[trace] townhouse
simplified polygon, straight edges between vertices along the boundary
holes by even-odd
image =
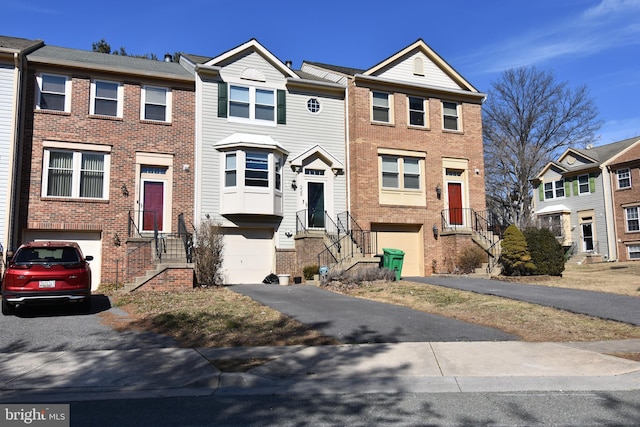
[[[71,240],[79,243],[85,255],[92,255],[93,290],[101,283],[115,283],[118,266],[137,240],[157,234],[170,234],[177,230],[179,217],[193,218],[193,121],[195,97],[193,76],[177,63],[134,58],[45,45],[27,55],[28,67],[27,87],[22,100],[25,104],[24,131],[21,150],[21,182],[16,229],[20,232],[19,242],[35,240]]]
[[[22,100],[27,81],[26,64],[25,55],[44,45],[43,41],[0,36],[0,198],[0,256],[2,256],[5,249],[13,246],[16,237],[13,232],[15,220],[17,194],[16,189],[19,182],[18,154],[17,150],[20,145],[20,138],[22,126],[23,106]]]
[[[349,211],[356,228],[370,231],[374,247],[371,252],[379,254],[387,247],[404,251],[402,275],[419,276],[454,271],[458,252],[478,237],[477,216],[486,214],[481,114],[481,106],[485,97],[448,64],[422,40],[417,41],[368,69],[356,69],[309,62],[303,64],[302,71],[347,85]]]
[[[596,147],[590,146],[583,148],[569,148],[554,161],[548,163],[532,181],[534,192],[533,202],[534,214],[539,224],[552,230],[567,252],[581,262],[593,262],[626,260],[636,257],[638,237],[637,222],[638,189],[632,186],[632,175],[639,156],[638,146],[640,139],[636,137]]]
[[[323,237],[328,223],[335,222],[337,214],[346,210],[345,89],[344,85],[294,71],[289,63],[283,63],[256,40],[251,40],[215,57],[183,55],[180,62],[193,72],[197,95],[195,122],[196,130],[195,221],[208,217],[220,224],[225,235],[224,272],[226,283],[259,283],[271,273],[301,276],[304,266],[317,263],[317,255],[323,248]],[[313,238],[308,234],[309,229],[319,232]]]

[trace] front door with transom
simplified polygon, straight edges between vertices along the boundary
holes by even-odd
[[[457,182],[449,182],[447,185],[448,202],[449,216],[449,225],[463,225],[463,219],[462,188],[462,184]]]
[[[164,182],[160,181],[148,181],[144,180],[142,188],[143,192],[142,197],[143,204],[142,215],[142,231],[163,231],[164,194]]]
[[[582,244],[583,252],[593,252],[594,250],[593,222],[589,221],[590,222],[584,222],[581,224],[582,240]]]

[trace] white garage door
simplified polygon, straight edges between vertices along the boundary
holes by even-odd
[[[84,256],[93,256],[93,260],[89,263],[91,267],[92,277],[92,291],[97,290],[101,279],[102,251],[101,232],[71,232],[67,231],[63,232],[53,231],[30,231],[25,233],[25,242],[32,241],[70,241],[78,243],[82,251]]]
[[[275,249],[273,237],[274,233],[273,229],[225,229],[223,268],[226,284],[238,284],[261,283],[266,276],[274,272],[274,255]]]
[[[399,249],[405,252],[401,276],[424,276],[424,255],[422,234],[420,226],[410,225],[380,225],[372,227],[372,230],[377,231],[378,247],[378,253],[383,254],[383,248]]]

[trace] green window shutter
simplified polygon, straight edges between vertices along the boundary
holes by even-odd
[[[594,174],[589,174],[589,183],[590,191],[591,193],[595,192],[596,188],[596,182],[595,178],[596,178]]]
[[[570,182],[567,180],[564,181],[565,193],[565,197],[569,197],[570,195]]]
[[[218,82],[218,117],[226,118],[228,114],[228,88],[227,83],[223,82]]]
[[[286,124],[286,90],[277,90],[277,124]]]
[[[575,196],[579,195],[578,178],[576,177],[574,177],[573,181],[572,179],[573,185],[573,195]]]
[[[544,201],[544,184],[545,183],[541,182],[538,187],[539,193],[539,199],[540,201]]]

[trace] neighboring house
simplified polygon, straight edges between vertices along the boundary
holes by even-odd
[[[43,45],[43,41],[0,36],[0,256],[4,255],[4,250],[15,247],[16,236],[13,232],[15,220],[15,204],[17,199],[18,167],[18,152],[20,144],[20,140],[22,117],[22,100],[27,77],[25,55]]]
[[[632,139],[632,144],[605,163],[610,174],[611,180],[613,215],[615,219],[615,239],[617,246],[618,261],[640,260],[640,136]]]
[[[196,83],[197,99],[195,120],[196,126],[196,175],[195,222],[209,217],[221,225],[225,238],[223,271],[226,283],[259,283],[271,273],[283,273],[300,276],[305,265],[317,264],[324,232],[347,207],[346,185],[345,120],[345,86],[291,69],[289,63],[283,63],[257,41],[253,39],[215,57],[183,55],[180,62],[194,73]],[[321,238],[316,250],[309,249],[310,243],[304,241],[315,230]]]
[[[623,194],[637,194],[637,190],[629,192],[623,191],[627,183],[631,186],[631,168],[621,166],[633,162],[628,156],[620,157],[623,153],[637,154],[637,148],[627,153],[630,148],[638,145],[638,137],[609,144],[596,147],[589,146],[585,149],[569,148],[555,161],[548,163],[532,182],[534,189],[534,215],[540,225],[550,228],[557,238],[569,253],[587,261],[614,261],[620,259],[617,241],[623,228],[616,233],[614,209],[619,216],[626,207],[630,208],[626,213],[633,215],[632,205],[626,205],[631,202],[625,198],[624,204],[614,204],[614,193],[619,199],[624,198]],[[618,168],[613,170],[611,162],[617,162]],[[632,231],[626,235],[627,241],[633,235]]]
[[[22,157],[22,181],[18,228],[21,233],[21,241],[38,240],[69,240],[78,242],[86,256],[92,254],[93,290],[101,283],[115,283],[117,266],[122,266],[131,243],[142,237],[167,236],[177,231],[180,213],[191,219],[193,215],[194,117],[195,97],[193,76],[177,63],[157,61],[50,46],[44,46],[28,55],[28,87],[23,100],[26,110]]]
[[[422,40],[417,41],[368,69],[355,69],[306,61],[300,70],[347,86],[348,150],[349,214],[358,227],[372,234],[372,252],[382,253],[384,248],[399,249],[404,252],[402,276],[420,276],[455,270],[458,252],[476,237],[479,216],[486,217],[481,109],[485,95],[480,93]]]

